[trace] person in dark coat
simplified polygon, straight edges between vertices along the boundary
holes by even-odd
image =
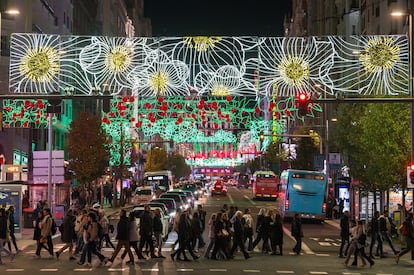
[[[215,242],[211,257],[211,259],[216,260],[217,260],[217,254],[220,250],[224,255],[225,259],[229,259],[230,255],[228,254],[226,246],[227,242],[228,234],[227,230],[225,228],[225,224],[222,218],[223,213],[219,212],[218,211],[214,226],[215,240]]]
[[[262,240],[263,242],[262,248],[262,252],[267,251],[269,250],[267,241],[268,239],[268,225],[265,224],[265,219],[266,209],[262,208],[259,212],[257,217],[256,228],[256,234],[257,232],[256,238],[253,242],[251,248],[252,251],[258,243]]]
[[[344,258],[343,250],[345,246],[345,244],[349,245],[350,230],[349,221],[350,214],[349,211],[345,211],[340,221],[340,229],[341,243],[338,256],[340,258]],[[347,250],[345,250],[345,254],[347,254]]]
[[[271,241],[271,247],[272,251],[271,255],[283,255],[283,229],[282,218],[280,214],[276,214],[275,216],[275,220],[271,225],[271,231],[270,235]],[[279,253],[276,252],[278,247],[279,249]]]
[[[186,261],[190,261],[186,255],[185,252],[185,248],[187,247],[187,243],[189,243],[190,234],[188,224],[186,220],[187,219],[187,215],[184,211],[180,216],[177,230],[179,247],[176,251],[171,254],[171,259],[174,261],[175,256],[177,256],[177,260]],[[180,258],[181,254],[183,255],[184,259]]]
[[[14,256],[14,254],[3,247],[4,242],[9,239],[8,219],[7,215],[6,217],[6,212],[4,208],[0,208],[0,264],[4,264],[2,260],[1,253],[4,252],[10,256],[11,260],[13,260]]]
[[[230,257],[234,257],[233,256],[237,248],[239,247],[244,256],[245,260],[246,259],[250,258],[250,255],[246,252],[244,242],[244,227],[242,223],[242,219],[243,215],[242,211],[238,211],[235,213],[235,217],[233,225],[234,230],[233,237],[233,244],[230,253]]]
[[[377,248],[376,252],[377,256],[379,256],[379,252],[381,247],[382,247],[382,239],[380,235],[378,219],[380,215],[380,213],[379,211],[375,211],[374,215],[371,220],[369,234],[370,232],[371,238],[369,254],[369,257],[373,259],[374,259],[373,250],[374,247],[376,242],[377,242]]]
[[[9,232],[10,238],[8,242],[8,247],[11,253],[12,250],[11,245],[12,242],[17,254],[18,253],[22,251],[17,247],[17,244],[15,234],[15,223],[14,214],[15,210],[14,206],[10,206],[7,212],[8,213],[9,223]]]
[[[141,254],[143,249],[143,248],[146,242],[149,246],[150,250],[151,258],[156,258],[154,246],[152,238],[153,232],[153,219],[150,213],[151,209],[149,205],[145,205],[143,214],[140,218],[140,238],[139,250]]]
[[[73,257],[73,241],[76,237],[76,235],[74,229],[75,219],[76,219],[73,213],[72,209],[69,209],[63,221],[63,227],[62,225],[63,232],[61,232],[61,239],[64,244],[65,242],[65,245],[56,252],[55,253],[57,259],[59,259],[60,254],[66,249],[69,248],[69,260],[75,260],[75,257]]]
[[[303,232],[302,227],[301,218],[299,213],[295,213],[294,218],[292,222],[291,229],[291,235],[295,238],[296,242],[296,244],[292,250],[298,255],[300,255],[302,244]]]
[[[131,250],[130,249],[129,237],[130,231],[130,223],[128,218],[124,209],[123,208],[120,212],[120,219],[117,225],[117,234],[116,238],[118,241],[116,248],[111,257],[108,261],[113,262],[115,258],[118,254],[123,246],[127,252],[129,256],[129,263],[134,263],[134,258]]]
[[[165,256],[163,256],[161,251],[162,249],[162,241],[163,225],[161,219],[160,209],[158,208],[157,207],[154,211],[153,226],[154,236],[157,242],[158,248],[158,258],[165,258]]]

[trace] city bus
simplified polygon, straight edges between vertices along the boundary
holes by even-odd
[[[326,216],[327,181],[327,177],[325,173],[316,171],[294,170],[289,169],[282,172],[280,177],[279,196],[279,202],[278,206],[281,213],[285,219],[293,218],[295,213],[299,213],[302,218],[320,221],[324,220]]]
[[[159,195],[165,192],[173,189],[173,177],[171,171],[167,170],[164,170],[160,171],[145,172],[144,177],[143,186],[140,186],[141,189],[150,189],[153,193],[155,197],[159,197]]]
[[[272,171],[256,171],[253,175],[252,187],[253,199],[272,199],[276,200],[278,196],[278,179],[276,174]]]

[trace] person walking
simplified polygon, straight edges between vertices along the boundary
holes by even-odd
[[[271,226],[270,234],[271,242],[271,247],[272,251],[271,255],[283,255],[283,229],[282,218],[281,216],[278,212],[275,216],[275,219]],[[279,248],[279,253],[277,253],[277,248]]]
[[[201,226],[201,233],[199,234],[198,241],[198,249],[200,249],[204,247],[205,246],[205,242],[203,238],[203,232],[205,231],[206,225],[206,220],[207,212],[204,210],[202,205],[200,204],[198,205],[197,206],[197,211],[199,218]]]
[[[153,223],[153,231],[154,237],[156,241],[158,250],[157,255],[158,258],[164,258],[166,257],[162,255],[162,239],[163,225],[161,219],[161,215],[160,210],[159,208],[155,208],[154,212]]]
[[[52,222],[53,222],[50,211],[50,208],[44,208],[43,211],[43,218],[41,222],[40,237],[38,245],[35,254],[37,258],[41,258],[40,253],[42,247],[46,248],[44,244],[47,244],[47,249],[51,257],[54,258],[53,244],[52,239],[52,234],[51,230],[52,226]]]
[[[340,222],[340,229],[341,243],[338,256],[340,258],[344,258],[343,250],[345,246],[345,245],[349,245],[350,229],[349,221],[350,217],[350,215],[349,211],[345,211],[342,216]],[[345,251],[345,254],[347,254],[347,251]]]
[[[217,215],[216,213],[212,213],[208,222],[208,227],[207,225],[208,230],[209,242],[206,250],[205,251],[204,257],[208,259],[210,258],[210,252],[214,245],[216,236],[215,233],[215,222]]]
[[[407,247],[401,251],[395,256],[395,260],[397,264],[398,264],[401,257],[410,251],[411,251],[411,260],[414,260],[414,223],[413,212],[409,213],[406,219],[403,223],[401,227],[406,229],[401,232],[405,240],[406,244]]]
[[[233,225],[234,230],[233,235],[233,244],[230,252],[230,256],[232,259],[237,248],[240,248],[240,250],[243,254],[245,259],[251,258],[250,257],[250,255],[246,252],[244,242],[244,227],[242,223],[242,219],[243,215],[242,211],[236,211],[234,220]]]
[[[102,226],[103,231],[103,235],[101,240],[100,241],[100,247],[103,247],[103,244],[105,241],[106,247],[110,247],[115,250],[115,247],[111,240],[109,235],[110,231],[109,229],[110,225],[110,223],[108,217],[106,216],[104,211],[101,212],[101,217],[100,222]],[[113,233],[112,231],[111,233]],[[112,228],[113,230],[113,227]]]
[[[85,238],[83,238],[86,222],[87,224],[87,210],[85,209],[81,209],[76,217],[75,224],[75,232],[77,237],[75,253],[73,254],[76,255],[82,251],[83,251],[84,242],[83,239]]]
[[[154,259],[158,257],[155,255],[154,244],[152,239],[153,233],[153,219],[150,213],[151,209],[149,205],[145,205],[144,207],[144,211],[141,217],[140,218],[140,238],[139,251],[142,253],[143,248],[146,242],[149,245],[151,258],[153,258]]]
[[[293,249],[292,250],[299,256],[302,248],[302,239],[304,235],[303,233],[302,226],[301,218],[299,213],[295,213],[294,216],[291,226],[291,234],[295,239],[296,243]]]
[[[175,256],[177,256],[177,260],[184,261],[190,261],[186,255],[185,250],[189,245],[190,232],[189,231],[188,222],[186,221],[187,217],[186,218],[187,214],[184,212],[180,215],[177,231],[179,248],[171,254],[171,258],[174,262]],[[182,254],[184,258],[180,258],[181,254]]]
[[[145,258],[139,250],[138,243],[139,238],[138,235],[138,229],[139,229],[138,225],[135,220],[135,216],[133,212],[130,212],[129,217],[128,215],[129,223],[129,240],[131,252],[133,248],[135,252],[136,253],[139,260],[141,260],[145,259]],[[124,250],[123,254],[121,255],[121,259],[123,260],[127,254],[127,250]]]
[[[224,254],[225,259],[229,259],[230,257],[227,251],[226,245],[226,241],[229,234],[225,227],[222,217],[223,213],[218,211],[217,216],[214,225],[215,241],[213,251],[210,259],[217,260],[217,254],[219,251]]]
[[[126,263],[130,264],[134,264],[134,258],[132,253],[130,249],[129,237],[130,235],[130,223],[128,217],[126,216],[126,212],[123,208],[120,212],[120,219],[117,225],[117,234],[116,238],[118,241],[117,245],[114,252],[109,260],[112,264],[114,260],[120,251],[122,247],[124,247],[129,256],[129,261]],[[141,248],[140,251],[142,251]]]
[[[191,220],[191,230],[192,230],[191,234],[192,238],[190,244],[192,249],[195,250],[196,248],[197,242],[198,240],[198,246],[199,248],[203,246],[204,246],[204,244],[200,244],[200,238],[202,241],[201,233],[202,235],[202,227],[201,222],[199,218],[199,213],[197,212],[195,212]]]
[[[62,241],[65,245],[57,251],[55,253],[57,260],[61,254],[65,249],[69,248],[69,260],[75,260],[75,258],[73,255],[73,241],[76,237],[76,233],[74,231],[75,218],[73,215],[73,210],[69,209],[63,220],[63,227],[62,225],[63,232],[61,232],[61,239]]]
[[[380,235],[379,228],[379,222],[378,220],[380,216],[380,212],[379,211],[375,211],[370,223],[370,228],[371,240],[370,244],[369,257],[373,259],[374,259],[373,253],[373,249],[375,245],[377,241],[376,256],[380,256],[380,249],[382,252],[382,239]],[[383,256],[382,253],[381,256]]]
[[[247,249],[248,251],[252,251],[253,250],[252,246],[253,242],[253,219],[251,215],[251,212],[249,208],[246,208],[244,212],[244,214],[242,218],[242,222],[244,227],[244,244],[248,239]]]
[[[264,241],[265,229],[264,222],[265,218],[266,210],[265,208],[261,208],[257,216],[256,227],[256,238],[253,242],[251,248],[252,249],[248,251],[252,251],[261,240],[263,240],[262,251],[264,251],[266,245]]]
[[[87,214],[87,223],[85,226],[84,237],[85,235],[84,241],[85,245],[84,250],[86,253],[82,253],[82,255],[78,264],[82,266],[85,262],[85,254],[86,254],[87,258],[87,262],[85,266],[90,268],[92,265],[91,260],[92,262],[92,254],[94,254],[100,259],[101,265],[105,265],[108,261],[108,259],[100,253],[97,249],[97,245],[100,240],[99,235],[99,227],[97,219],[98,219],[95,212],[92,211]]]
[[[18,248],[15,235],[15,220],[14,216],[15,210],[14,205],[10,206],[7,212],[8,217],[9,221],[9,235],[10,237],[8,243],[7,241],[8,245],[9,251],[12,252],[11,246],[11,242],[12,243],[15,249],[15,252],[18,253],[22,251]]]
[[[366,255],[364,249],[365,251],[366,234],[364,224],[362,221],[358,221],[356,226],[351,229],[352,233],[351,232],[352,237],[349,251],[344,262],[344,266],[348,266],[349,261],[350,257],[354,254],[355,255],[355,259],[359,256],[361,258],[362,262],[362,266],[366,266],[366,260],[369,262],[371,267],[373,266],[375,262],[371,258]],[[356,261],[357,260],[354,260],[353,264],[351,265],[356,266],[357,266]]]
[[[395,255],[397,256],[398,252],[394,247],[394,246],[390,237],[391,229],[393,225],[390,218],[389,219],[389,214],[387,210],[379,217],[379,229],[381,237],[383,242],[387,242]],[[383,246],[381,246],[380,249],[380,254],[382,258],[383,256]]]
[[[5,263],[3,262],[1,254],[4,252],[9,255],[11,262],[14,258],[14,254],[3,247],[4,243],[9,239],[9,230],[8,219],[6,215],[6,212],[4,208],[0,208],[0,265],[4,265]]]

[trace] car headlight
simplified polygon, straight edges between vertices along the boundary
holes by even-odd
[[[157,198],[155,194],[154,196],[153,194],[152,199],[156,199]]]
[[[190,199],[188,199],[188,203],[191,203],[192,200]]]
[[[197,195],[198,193],[198,191],[195,191],[194,194]]]
[[[170,218],[174,218],[176,214],[175,210],[173,213],[172,211],[169,215]]]

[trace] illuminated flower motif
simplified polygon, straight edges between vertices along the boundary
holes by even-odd
[[[300,57],[295,57],[290,55],[287,57],[283,57],[278,67],[279,73],[283,80],[291,86],[302,87],[304,86],[306,82],[309,78],[309,65],[304,59]]]
[[[195,80],[195,87],[202,87],[198,92],[199,95],[207,95],[225,97],[237,95],[247,95],[252,92],[245,91],[247,90],[242,88],[242,84],[245,84],[242,80],[243,76],[243,72],[239,71],[239,69],[234,66],[227,65],[220,67],[217,71],[211,72],[204,72],[198,74]]]
[[[400,49],[399,47],[394,45],[394,40],[391,38],[379,37],[379,39],[370,39],[365,47],[365,53],[361,54],[359,58],[363,65],[366,70],[373,73],[380,72],[391,69],[399,59]]]
[[[169,96],[186,95],[189,93],[188,86],[188,82],[189,70],[186,64],[177,60],[173,60],[165,53],[159,50],[154,50],[146,53],[144,63],[140,67],[135,69],[132,74],[135,75],[136,82],[134,83],[134,87],[140,96]]]
[[[409,61],[408,40],[406,36],[353,36],[346,39],[342,37],[328,37],[335,49],[335,61],[331,67],[329,72],[329,76],[336,76],[322,79],[328,90],[355,93],[367,95],[386,95],[409,94]]]
[[[56,35],[28,34],[13,34],[11,41],[12,50],[10,56],[10,90],[15,93],[45,93],[60,92],[59,77],[64,77],[66,72],[61,67],[61,62],[66,60],[61,56],[61,52],[71,46],[66,42],[59,41],[60,37]]]
[[[172,39],[163,39],[160,43],[165,51],[172,49],[171,54],[174,59],[181,60],[190,68],[189,84],[200,94],[205,94],[213,92],[219,94],[230,95],[238,89],[238,94],[245,94],[255,95],[252,84],[249,89],[246,85],[236,88],[234,85],[244,84],[244,81],[250,81],[242,79],[246,69],[244,65],[247,50],[252,48],[252,45],[257,45],[257,38],[253,38],[249,39],[236,37],[198,36],[187,37]],[[229,73],[227,83],[220,83]],[[209,88],[203,87],[203,83],[209,83]]]
[[[221,37],[211,36],[195,36],[193,37],[184,37],[184,43],[186,43],[189,47],[194,49],[197,51],[206,51],[214,48],[214,47],[221,39]]]
[[[133,72],[138,66],[142,65],[142,55],[147,51],[145,44],[145,39],[130,39],[123,37],[91,37],[88,45],[83,47],[79,55],[80,64],[83,70],[94,77],[93,82],[97,89],[104,89],[109,91],[113,94],[119,94],[125,88],[133,89],[136,78]],[[94,87],[89,88],[94,90]]]
[[[246,70],[252,72],[251,77],[254,81],[254,86],[258,95],[265,96],[280,96],[284,97],[293,96],[300,92],[306,91],[310,94],[314,94],[318,95],[322,93],[322,89],[319,78],[326,77],[325,63],[330,63],[333,59],[333,52],[329,43],[323,41],[319,41],[314,37],[309,38],[262,38],[259,43],[258,58],[254,58],[247,61]]]

